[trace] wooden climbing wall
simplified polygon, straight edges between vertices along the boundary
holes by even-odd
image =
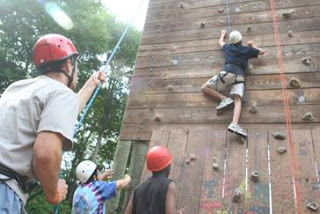
[[[232,112],[228,111],[217,117],[215,109],[217,102],[210,99],[202,94],[200,88],[212,75],[220,70],[224,62],[224,58],[219,49],[218,40],[222,28],[226,28],[227,21],[225,0],[150,0],[149,8],[137,58],[136,69],[131,81],[130,97],[127,104],[120,139],[125,140],[150,140],[152,130],[157,127],[176,128],[182,126],[193,126],[202,125],[220,128],[225,127],[230,122]],[[319,61],[320,57],[320,0],[276,0],[276,11],[279,22],[279,34],[288,90],[293,124],[319,125],[320,83]],[[229,11],[231,19],[232,28],[241,31],[244,37],[244,42],[251,40],[268,51],[267,55],[251,61],[249,74],[246,78],[247,101],[244,105],[241,122],[250,129],[250,124],[279,124],[285,121],[280,79],[277,60],[272,18],[269,0],[229,0]],[[300,80],[300,88],[295,88],[288,84],[291,77]],[[314,116],[314,121],[303,121],[302,116],[308,112],[312,112]],[[255,102],[258,107],[258,114],[252,115],[248,111]],[[290,14],[286,19],[283,14]],[[304,64],[302,58],[307,58]]]
[[[122,141],[151,140],[152,144],[163,144],[168,146],[175,158],[172,175],[180,187],[178,201],[179,206],[186,206],[191,200],[193,205],[187,213],[277,213],[296,213],[295,204],[300,204],[301,213],[306,213],[304,204],[315,199],[319,201],[317,169],[315,169],[317,156],[320,161],[319,136],[316,130],[320,127],[320,72],[319,68],[320,50],[320,0],[275,0],[276,13],[279,21],[279,37],[281,46],[284,70],[293,127],[292,154],[280,156],[275,151],[281,146],[288,148],[288,142],[275,140],[271,136],[273,132],[281,130],[286,134],[286,129],[281,80],[278,67],[277,49],[274,34],[274,27],[269,0],[228,0],[232,28],[243,33],[244,43],[250,40],[267,51],[267,55],[250,61],[250,68],[246,77],[246,101],[243,106],[240,124],[249,132],[249,137],[245,145],[239,144],[235,136],[225,131],[232,118],[232,110],[226,111],[218,115],[215,109],[217,102],[203,95],[200,88],[208,79],[222,68],[224,61],[223,55],[219,49],[218,42],[221,29],[226,28],[227,20],[226,0],[150,0],[146,21],[138,53],[135,72],[131,80],[130,94],[123,121],[120,137]],[[239,203],[234,203],[231,196],[236,188],[246,192],[245,199]],[[195,153],[199,159],[188,166],[184,164],[185,158],[189,153]],[[261,182],[253,183],[248,180],[253,169],[259,171]],[[213,172],[212,161],[217,161],[220,167],[226,165],[226,169]],[[293,194],[292,182],[296,182],[300,190],[295,198]],[[290,84],[292,77],[299,81],[299,86],[295,87]],[[303,116],[308,112],[312,114],[312,120],[304,120]],[[257,110],[254,115],[248,111],[255,105]],[[290,167],[294,163],[294,173]],[[270,183],[272,187],[272,197],[270,193]],[[221,91],[227,95],[229,91]],[[272,174],[268,175],[270,167]]]
[[[177,196],[177,202],[178,208],[189,214],[227,214],[236,213],[240,214],[299,213],[315,213],[305,207],[309,203],[320,203],[319,175],[316,168],[320,166],[319,146],[320,138],[320,128],[313,129],[294,129],[294,136],[295,142],[291,151],[286,140],[278,140],[273,138],[273,133],[286,130],[258,129],[250,129],[247,143],[240,144],[236,135],[221,130],[201,129],[173,129],[169,130],[157,129],[153,131],[150,146],[161,145],[168,147],[174,156],[170,177],[176,181],[178,187]],[[295,184],[293,184],[291,175],[292,161],[290,157],[290,151],[296,159],[297,167],[295,174]],[[276,152],[280,145],[286,148],[287,152],[283,154]],[[258,181],[253,181],[251,177],[255,170],[259,176]],[[144,170],[142,181],[149,177],[150,173]],[[192,156],[196,156],[195,160],[187,161]],[[237,195],[239,200],[235,200]],[[295,198],[294,191],[297,193]]]

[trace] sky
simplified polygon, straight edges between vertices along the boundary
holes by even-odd
[[[102,1],[106,6],[106,7],[110,9],[111,13],[115,14],[115,15],[119,21],[122,21],[126,23],[130,22],[130,21],[134,15],[135,16],[132,24],[137,27],[138,30],[142,31],[143,29],[144,24],[148,6],[149,0],[102,0]]]

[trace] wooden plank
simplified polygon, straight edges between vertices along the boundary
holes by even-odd
[[[123,123],[119,138],[122,140],[136,139],[145,140],[150,140],[152,133],[153,129],[159,128],[164,129],[187,129],[185,130],[197,128],[202,129],[211,129],[209,130],[221,129],[225,130],[228,126],[225,124],[182,124],[184,125],[178,124],[129,124]],[[283,128],[284,124],[264,124],[262,120],[261,123],[251,124],[245,124],[246,129],[254,129]],[[319,127],[320,123],[297,123],[293,124],[294,129],[310,128],[310,129]]]
[[[144,96],[137,92],[131,95],[127,103],[127,109],[150,109],[173,108],[187,108],[191,107],[194,108],[213,107],[217,106],[219,102],[201,93],[188,93],[166,94],[155,94]],[[283,101],[282,90],[253,90],[249,91],[246,91],[246,103],[243,105],[250,107],[254,104],[256,104],[258,109],[261,106],[270,106],[279,105],[283,106]],[[309,89],[292,89],[288,90],[288,98],[289,104],[294,106],[296,105],[307,104],[320,105],[320,88],[313,88]],[[306,101],[304,103],[300,103],[298,99],[303,96]],[[222,95],[223,93],[228,97],[229,91],[222,91]],[[264,95],[268,94],[268,96]]]
[[[206,130],[190,130],[186,147],[186,153],[187,157],[191,155],[195,155],[197,160],[192,161],[188,164],[185,163],[183,167],[183,174],[180,186],[182,187],[179,194],[178,207],[183,208],[185,213],[199,213],[199,200],[201,193],[202,177],[198,175],[203,175],[204,155],[206,151],[206,145],[207,139]]]
[[[268,135],[267,130],[253,130],[255,129],[247,131],[249,136],[248,139],[248,191],[250,191],[250,194],[248,194],[246,210],[245,211],[249,213],[251,212],[256,213],[254,212],[261,213],[270,213],[269,189],[268,162]],[[256,182],[251,179],[251,174],[255,171],[259,173],[259,178]]]
[[[218,38],[209,38],[211,39],[198,40],[177,42],[143,45],[139,45],[138,57],[142,56],[155,55],[175,54],[180,53],[199,52],[206,51],[219,50],[221,49],[218,43]],[[308,37],[305,36],[306,32],[292,32],[293,37],[289,37],[287,32],[280,34],[279,35],[282,45],[294,45],[301,44],[316,43],[320,41],[320,31],[316,30],[307,32],[308,36]],[[243,39],[244,44],[246,44],[246,41],[253,41],[258,46],[262,46],[266,47],[271,46],[275,46],[274,37],[274,34],[253,35],[246,35]]]
[[[316,181],[316,175],[317,175],[315,167],[315,161],[314,156],[315,158],[312,142],[312,137],[311,132],[308,128],[304,130],[294,130],[293,133],[294,155],[297,167],[296,166],[295,172],[297,191],[297,197],[299,205],[299,209],[301,213],[315,213],[307,208],[306,203],[315,203],[315,198],[317,191],[319,194],[319,189],[314,189],[314,181]]]
[[[184,65],[204,63],[216,63],[221,65],[221,68],[224,63],[224,54],[220,51],[206,51],[204,52],[193,52],[181,54],[152,55],[148,56],[139,56],[137,59],[137,68],[150,67],[168,66],[173,65]],[[308,56],[312,58],[319,57],[320,47],[320,43],[314,43],[316,44],[302,45],[291,45],[282,47],[282,54],[284,61],[289,60],[295,59],[299,58],[301,63],[301,59]],[[258,63],[261,65],[265,64],[266,61],[270,61],[274,62],[275,58],[277,57],[276,52],[276,47],[265,47],[267,55],[256,59],[252,59],[253,64]]]
[[[130,159],[130,164],[128,172],[132,179],[129,187],[126,192],[123,203],[122,209],[119,213],[124,213],[124,211],[129,200],[134,190],[139,183],[143,172],[144,164],[145,160],[145,156],[147,152],[149,143],[148,141],[135,141],[137,142],[132,142],[132,151]]]
[[[184,162],[186,157],[185,150],[186,152],[186,147],[188,136],[188,131],[180,129],[172,129],[170,133],[170,137],[168,143],[168,148],[171,153],[173,156],[173,161],[171,165],[171,167],[170,178],[176,181],[177,191],[177,193],[179,194],[181,186],[182,177]],[[177,203],[178,201],[179,195],[178,195],[177,196]]]
[[[157,79],[152,77],[142,76],[137,76],[132,78],[130,88],[131,94],[135,95],[140,94],[140,95],[146,92],[149,94],[164,94],[187,93],[196,93],[201,92],[201,86],[206,82],[214,75],[212,75],[205,77],[198,77],[196,74],[193,78],[166,79]],[[280,89],[282,88],[280,74],[270,74],[268,75],[248,75],[245,77],[246,81],[246,90],[263,90]],[[315,72],[313,73],[306,73],[286,74],[285,76],[288,88],[292,88],[288,83],[291,78],[297,78],[300,82],[300,88],[310,88],[319,87],[320,77],[320,72]]]
[[[222,198],[222,193],[224,190],[224,169],[225,157],[226,135],[226,130],[220,130],[208,130],[207,133],[208,137],[207,140],[207,144],[205,156],[205,160],[202,178],[203,178],[201,189],[200,209],[199,213],[203,214],[213,212],[217,209],[221,209],[223,199]],[[218,166],[218,170],[214,170],[213,165],[215,162]]]
[[[175,109],[127,109],[125,114],[123,123],[128,124],[171,124],[199,124],[228,123],[232,115],[232,111],[226,111],[220,115],[216,115],[216,110],[213,108],[177,108]],[[269,123],[269,124],[276,123],[285,123],[285,116],[283,106],[260,106],[257,113],[253,115],[249,112],[250,107],[243,107],[241,119],[242,123],[261,123],[262,120],[264,124]],[[307,112],[313,112],[314,115],[320,115],[320,109],[318,105],[305,105],[299,106],[291,107],[291,117],[293,123],[306,123],[302,120],[302,116]],[[320,119],[319,117],[315,117],[311,123],[319,123]]]
[[[148,149],[149,149],[157,145],[161,145],[167,147],[170,134],[170,132],[169,130],[157,129],[155,130],[153,130],[149,145]],[[140,181],[142,182],[149,178],[152,174],[149,170],[147,170],[146,164],[144,164],[142,176]]]
[[[123,178],[127,168],[129,157],[131,146],[131,141],[119,141],[117,144],[116,150],[113,161],[114,161],[114,166],[113,168],[115,173],[113,177],[113,180],[118,180]],[[107,212],[115,212],[119,205],[121,194],[125,191],[123,190],[118,192],[117,191],[116,197],[107,202],[107,207],[106,205]]]
[[[172,13],[173,14],[179,14],[186,13],[193,9],[197,9],[210,7],[214,7],[225,8],[225,0],[217,0],[213,1],[207,0],[197,1],[195,0],[191,1],[183,1],[183,8],[181,8],[181,1],[172,1],[168,2],[156,1],[150,1],[150,4],[148,14],[155,14],[164,15],[164,10],[168,14]],[[246,10],[246,5],[252,5],[253,2],[256,3],[254,8],[257,10],[266,8],[270,1],[260,0],[256,1],[248,0],[234,0],[229,2],[229,13],[233,14],[234,13],[239,13]],[[307,2],[303,2],[296,0],[283,0],[275,2],[277,9],[281,8],[306,6],[315,4],[319,3],[315,0],[308,0]],[[218,12],[212,14],[215,15],[222,14]],[[235,8],[239,8],[238,10]]]
[[[215,17],[224,16],[224,19],[226,19],[226,10],[225,5],[212,5],[205,7],[186,9],[188,10],[176,9],[175,11],[162,9],[161,12],[155,13],[153,8],[151,6],[147,15],[147,20],[146,24],[157,22],[168,22],[173,21],[179,19],[198,19],[208,17]],[[229,4],[229,13],[232,17],[232,22],[234,23],[237,21],[235,17],[239,16],[241,14],[245,13],[249,13],[262,12],[270,10],[269,1],[252,1],[245,4],[239,4],[239,2],[236,4]],[[277,7],[276,5],[277,10],[286,9],[290,10],[289,8],[307,7],[313,5],[319,4],[319,2],[315,0],[311,0],[307,2],[303,2],[296,0],[288,2],[282,1],[276,1]]]
[[[223,26],[215,28],[192,29],[188,30],[178,31],[150,33],[144,32],[142,36],[141,44],[152,44],[173,42],[177,42],[195,40],[200,40],[204,39],[217,38],[220,36],[220,31]],[[279,33],[286,33],[290,30],[294,32],[305,31],[319,30],[320,28],[319,26],[313,23],[319,23],[320,17],[314,17],[314,18],[291,20],[279,21]],[[251,33],[246,33],[248,25],[244,24],[240,25],[234,25],[233,28],[238,30],[243,33],[244,37],[249,34],[253,34],[258,35],[267,34],[273,31],[273,25],[271,21],[267,23],[258,23],[250,25],[251,29]]]
[[[271,161],[271,173],[272,195],[272,207],[273,213],[295,213],[295,208],[293,190],[290,171],[291,163],[288,146],[287,140],[281,141],[282,140],[277,140],[273,138],[272,134],[276,132],[281,132],[286,135],[286,129],[270,129],[268,136],[269,136],[269,141]],[[279,147],[283,147],[287,149],[288,152],[282,155],[277,154],[277,150]]]
[[[221,209],[217,210],[217,212],[224,213],[243,213],[245,204],[245,200],[248,196],[246,186],[247,185],[246,178],[246,143],[241,145],[238,141],[239,137],[235,134],[228,132],[227,135],[227,150],[226,157],[227,159],[225,181],[225,193],[223,197],[223,203]],[[238,190],[241,194],[240,202],[234,202],[233,197]]]
[[[220,71],[223,65],[222,62],[216,64],[208,62],[206,63],[197,64],[179,65],[173,65],[161,67],[136,68],[134,75],[135,77],[140,76],[149,76],[150,78],[161,79],[182,78],[203,77],[207,77],[211,76],[218,71]],[[313,57],[310,65],[303,65],[301,58],[294,59],[290,60],[283,60],[284,67],[285,74],[292,73],[302,73],[315,72],[319,71],[319,65],[320,57]],[[253,65],[251,73],[254,74],[279,74],[278,68],[275,64],[276,60],[273,60],[264,60],[264,64],[259,63],[253,60],[249,63]]]
[[[193,29],[200,29],[203,22],[205,28],[224,28],[227,24],[227,20],[226,15],[212,16],[208,16],[207,8],[203,8],[205,9],[199,10],[199,14],[205,14],[204,17],[176,17],[175,19],[167,20],[158,20],[155,22],[146,22],[144,29],[144,33],[150,34],[151,33],[188,30]],[[252,24],[272,22],[272,15],[270,12],[269,6],[268,4],[266,10],[261,10],[253,12],[249,10],[244,11],[247,13],[239,13],[232,15],[232,26],[246,24],[249,26]],[[283,21],[288,20],[282,14],[286,13],[289,11],[293,10],[294,12],[290,18],[290,20],[305,19],[319,16],[320,5],[313,5],[311,6],[307,6],[295,8],[278,9],[276,12],[278,17],[278,21]],[[252,5],[255,3],[253,1]]]

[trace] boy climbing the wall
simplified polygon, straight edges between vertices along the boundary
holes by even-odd
[[[246,72],[249,59],[258,57],[258,55],[264,55],[266,51],[254,45],[252,41],[247,42],[248,46],[242,46],[242,36],[240,32],[236,31],[232,31],[229,36],[229,40],[230,44],[226,44],[224,40],[226,36],[226,30],[222,30],[221,35],[219,40],[219,44],[221,48],[225,55],[225,64],[223,70],[218,73],[208,80],[202,87],[202,92],[211,97],[216,98],[220,100],[220,102],[216,108],[217,110],[221,110],[234,103],[234,109],[232,123],[228,126],[228,130],[237,134],[244,137],[248,137],[246,131],[239,126],[239,122],[241,111],[242,103],[242,99],[244,92],[244,75]],[[220,86],[224,85],[230,87],[230,93],[228,98],[222,94],[218,92]]]
[[[121,189],[127,186],[131,182],[131,178],[128,174],[122,179],[115,181],[109,182],[104,180],[111,178],[113,174],[113,170],[106,170],[103,174],[98,174],[97,165],[93,162],[88,160],[84,160],[78,165],[76,169],[76,178],[82,183],[76,190],[74,194],[72,209],[72,214],[84,214],[88,213],[93,214],[105,214],[105,208],[106,210],[105,202],[110,199],[116,195],[116,191]]]

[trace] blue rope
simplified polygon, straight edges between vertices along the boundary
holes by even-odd
[[[232,31],[231,26],[231,17],[229,13],[229,0],[224,1],[226,2],[226,7],[227,11],[226,9],[227,15],[227,25],[229,33]]]
[[[115,55],[120,46],[121,43],[129,29],[132,24],[133,21],[141,7],[144,1],[145,0],[142,0],[136,12],[132,17],[130,21],[127,25],[116,45],[113,50],[104,67],[103,70],[106,74],[108,67],[108,66]],[[81,114],[80,118],[77,123],[74,129],[74,133],[73,137],[75,137],[79,130],[81,126],[86,115],[93,104],[96,98],[98,93],[100,90],[102,86],[102,83],[99,83],[98,87],[95,90],[93,94],[85,108]],[[59,206],[57,203],[54,208],[54,214],[58,214],[59,212]]]

